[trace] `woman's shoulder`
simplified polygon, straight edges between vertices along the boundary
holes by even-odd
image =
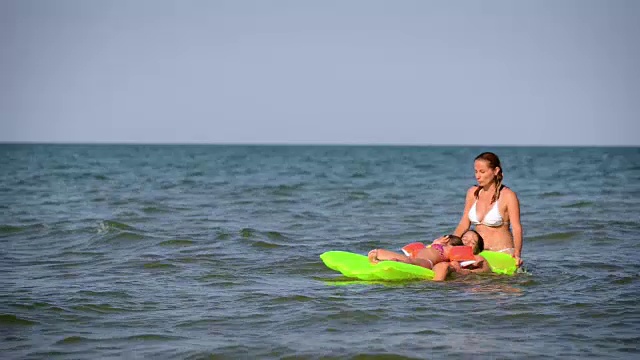
[[[469,188],[467,191],[467,195],[475,193],[475,192],[478,187],[477,185],[474,185],[470,187]]]
[[[477,188],[478,187],[474,185],[469,188],[466,193],[466,197],[465,197],[467,202],[474,198],[475,198],[475,193]]]
[[[501,196],[504,195],[505,197],[512,198],[517,198],[517,194],[513,190],[506,186],[503,186],[501,190],[500,189]]]

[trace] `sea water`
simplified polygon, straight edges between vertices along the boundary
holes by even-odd
[[[313,146],[51,145],[3,144],[0,151],[0,359],[41,359],[145,358],[162,359],[237,358],[365,358],[369,356],[404,358],[638,358],[640,338],[640,148]],[[446,282],[372,283],[349,281],[324,266],[318,255],[331,249],[364,253],[373,248],[397,249],[412,241],[428,241],[454,230],[462,214],[466,190],[474,183],[473,158],[486,150],[497,152],[502,161],[506,184],[519,195],[523,228],[525,272],[513,277],[484,275],[453,278]]]

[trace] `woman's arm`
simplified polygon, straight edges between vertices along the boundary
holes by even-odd
[[[520,219],[520,206],[519,201],[515,192],[511,191],[507,204],[507,210],[511,224],[515,250],[514,256],[518,265],[519,267],[522,263],[521,257],[523,244],[523,232]]]
[[[460,221],[453,234],[460,237],[462,236],[462,234],[468,230],[470,226],[470,222],[468,218],[468,213],[474,202],[474,198],[475,186],[472,186],[467,192],[465,200],[465,206]]]

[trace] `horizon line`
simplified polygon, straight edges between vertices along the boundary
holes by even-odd
[[[373,147],[377,146],[384,147],[538,147],[542,148],[547,147],[583,147],[606,148],[639,148],[640,144],[531,144],[447,144],[425,143],[360,143],[356,142],[352,143],[333,142],[310,142],[306,143],[300,142],[146,142],[124,141],[92,141],[88,142],[82,141],[0,141],[0,145],[125,145],[134,146],[138,145],[161,146],[342,146],[365,147]]]

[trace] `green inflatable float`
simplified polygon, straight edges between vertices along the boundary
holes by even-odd
[[[398,281],[421,280],[432,280],[434,276],[434,272],[430,269],[415,265],[392,261],[382,261],[377,264],[371,264],[366,256],[359,254],[343,251],[329,251],[320,255],[321,259],[328,268],[337,271],[350,278],[354,278],[367,281]],[[509,275],[513,275],[517,269],[515,260],[508,254],[490,251],[484,251],[478,254],[486,259],[494,273]]]

